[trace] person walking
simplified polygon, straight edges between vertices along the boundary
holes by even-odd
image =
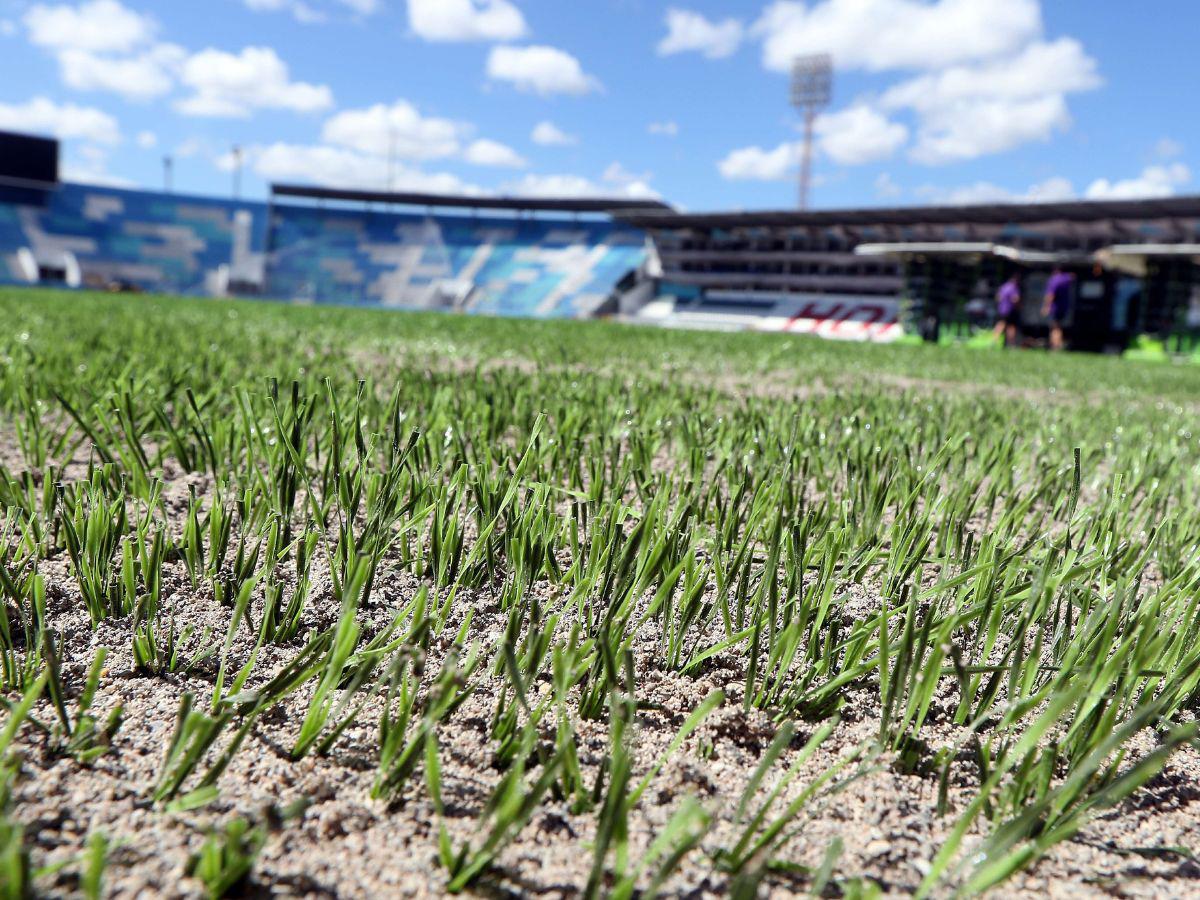
[[[1050,349],[1056,351],[1065,348],[1064,330],[1071,308],[1071,300],[1075,276],[1064,271],[1061,266],[1056,265],[1047,284],[1043,306],[1043,315],[1050,320]]]
[[[1021,300],[1020,279],[1019,274],[1014,273],[1004,283],[997,292],[996,301],[997,320],[994,333],[998,337],[1003,337],[1005,347],[1016,346]]]

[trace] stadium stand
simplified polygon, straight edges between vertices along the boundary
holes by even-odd
[[[620,214],[621,220],[650,234],[657,274],[647,300],[628,315],[634,321],[671,327],[804,331],[830,337],[890,341],[906,330],[929,339],[991,326],[996,288],[1014,271],[1022,276],[1024,302],[1019,312],[1023,333],[1036,338],[1048,329],[1040,299],[1052,267],[1061,267],[1079,278],[1070,326],[1073,348],[1116,352],[1141,334],[1178,335],[1200,320],[1200,196],[1156,199],[841,210],[684,213],[651,210]]]
[[[0,282],[60,284],[73,287],[120,288],[187,294],[259,293],[262,289],[266,206],[260,203],[243,203],[67,183],[42,190],[0,188]]]
[[[271,246],[268,259],[268,289],[273,295],[323,303],[348,303],[410,308],[445,309],[512,316],[573,317],[593,315],[609,302],[619,281],[646,261],[645,233],[605,218],[569,218],[376,211],[273,204],[271,215]]]
[[[458,310],[471,313],[539,317],[587,317],[612,308],[617,286],[645,263],[648,245],[643,231],[619,223],[604,212],[612,201],[529,201],[382,195],[390,200],[406,200],[402,211],[320,204],[239,202],[67,183],[32,183],[0,180],[0,282],[219,296],[238,294],[319,303]],[[292,189],[296,197],[332,192]],[[429,206],[424,212],[412,211],[414,198]],[[459,209],[468,206],[487,209],[486,216]],[[344,192],[331,199],[357,198]]]

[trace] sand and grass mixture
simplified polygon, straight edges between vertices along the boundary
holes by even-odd
[[[6,896],[617,896],[1200,896],[1200,758],[1195,717],[1200,700],[1200,369],[1019,353],[843,346],[777,336],[684,334],[577,323],[538,323],[208,302],[7,291],[0,298],[0,892]]]

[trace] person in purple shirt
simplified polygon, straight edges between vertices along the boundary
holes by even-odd
[[[996,296],[997,321],[995,331],[997,337],[1004,337],[1005,346],[1015,346],[1017,339],[1021,300],[1020,279],[1019,274],[1013,274],[1000,288]]]
[[[1064,337],[1064,328],[1071,309],[1071,301],[1075,276],[1066,272],[1060,267],[1055,267],[1046,287],[1042,314],[1050,320],[1050,349],[1061,350],[1065,346]]]

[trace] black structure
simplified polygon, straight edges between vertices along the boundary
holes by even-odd
[[[0,131],[0,185],[18,188],[44,188],[56,185],[59,180],[59,142],[53,139]]]
[[[619,212],[672,212],[672,207],[660,201],[611,198],[579,198],[575,199],[499,197],[477,197],[414,193],[402,193],[338,189],[289,184],[271,184],[272,198],[285,197],[312,200],[370,204],[375,203],[401,206],[542,212],[613,214]]]
[[[1128,237],[1133,235],[1127,224],[1176,219],[1179,237],[1195,238],[1195,225],[1200,221],[1200,195],[1145,200],[1099,201],[1077,201],[1046,203],[863,208],[807,211],[748,211],[701,213],[652,212],[621,216],[632,224],[651,230],[658,228],[821,227],[840,227],[852,232],[864,229],[876,234],[878,229],[927,229],[930,236],[942,237],[941,227],[954,226],[969,231],[990,226],[1011,226],[1054,222],[1099,225],[1102,230]]]

